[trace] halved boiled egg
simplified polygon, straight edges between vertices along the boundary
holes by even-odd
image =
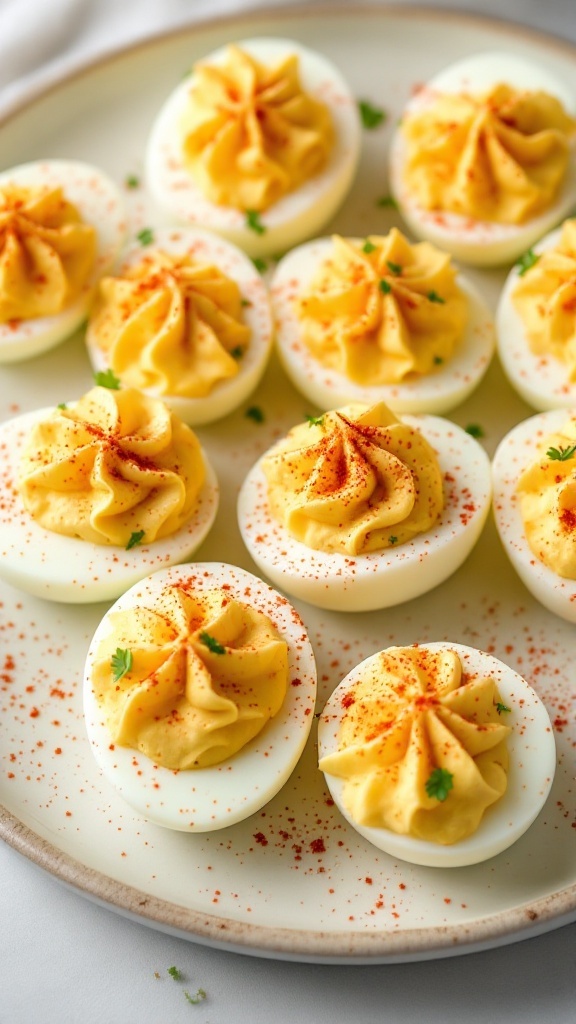
[[[478,53],[445,69],[431,79],[409,100],[392,141],[390,165],[391,187],[403,217],[417,236],[429,239],[464,262],[484,267],[512,262],[567,215],[576,202],[576,156],[573,120],[576,104],[573,93],[547,69],[512,53]],[[416,137],[408,141],[414,126],[433,110],[441,98],[436,128],[426,125],[419,143]],[[410,160],[416,168],[415,173],[420,179],[419,196],[406,178]],[[530,94],[537,96],[538,110],[529,110]],[[504,94],[506,89],[517,91],[517,99]],[[549,108],[555,102],[561,103],[563,110]],[[509,211],[502,212],[509,196]]]
[[[360,153],[361,130],[357,104],[341,74],[325,57],[291,40],[262,37],[240,41],[236,46],[220,48],[203,59],[169,97],[152,127],[146,151],[146,182],[160,212],[172,222],[212,229],[244,249],[252,258],[276,254],[317,233],[339,207],[352,183]],[[187,129],[194,130],[194,149],[200,172],[195,178],[185,160],[184,146]],[[200,74],[204,91],[193,114],[188,117],[191,92],[198,88]],[[235,196],[239,180],[255,185]],[[320,105],[327,110],[327,116],[319,114]],[[258,74],[253,62],[261,65]]]
[[[492,467],[495,520],[505,551],[518,575],[537,601],[562,618],[576,623],[576,547],[574,540],[576,529],[576,417],[574,410],[554,409],[533,416],[514,427],[501,441],[494,456]],[[532,494],[531,526],[535,545],[544,559],[536,554],[528,541],[518,485],[523,476],[527,495]],[[573,565],[573,579],[567,575],[571,553]],[[552,567],[556,559],[558,572]]]
[[[576,256],[557,255],[561,270],[552,266],[548,278],[541,276],[540,257],[557,249],[562,237],[562,229],[558,228],[540,240],[509,273],[500,296],[496,317],[498,353],[505,373],[513,387],[528,404],[540,411],[559,408],[572,408],[576,406],[576,380],[570,378],[575,374],[576,354],[571,354],[570,361],[561,357],[573,350],[576,332],[573,309],[576,274]],[[533,327],[539,335],[537,346],[531,344],[528,333],[529,327],[512,299],[519,287],[526,293],[535,275],[542,280],[534,289],[529,313]],[[561,319],[572,326],[562,328]],[[538,270],[536,275],[532,273],[533,268]],[[568,270],[562,269],[563,262]]]
[[[121,196],[115,184],[99,169],[77,161],[45,160],[15,167],[0,173],[0,264],[2,268],[2,286],[0,290],[0,363],[16,362],[38,355],[65,340],[87,319],[97,281],[110,269],[125,238],[126,222]]]
[[[187,519],[172,533],[147,542],[145,531],[138,526],[138,507],[146,519],[154,499],[153,488],[148,490],[139,483],[138,452],[139,442],[145,450],[148,440],[145,435],[131,438],[134,454],[111,443],[112,462],[106,467],[106,457],[97,451],[94,459],[102,465],[99,505],[104,530],[113,519],[112,510],[114,504],[121,517],[130,512],[129,490],[136,489],[134,528],[123,545],[84,539],[79,528],[76,536],[57,532],[42,525],[26,507],[20,489],[21,461],[28,446],[31,431],[41,423],[51,421],[47,431],[54,430],[54,418],[66,419],[74,410],[74,402],[57,410],[48,408],[26,413],[0,425],[0,481],[3,497],[0,509],[0,577],[12,585],[36,596],[60,602],[85,603],[112,600],[143,577],[163,567],[187,560],[207,535],[217,512],[219,492],[215,474],[206,456],[198,446],[197,452],[204,468],[204,480],[191,506]],[[92,458],[89,438],[76,452],[70,450],[68,460],[55,458],[54,469],[64,469],[52,492],[54,522],[68,513],[63,504],[76,496],[79,507],[86,504],[87,494],[75,480],[76,466],[81,472],[86,459]],[[173,506],[178,484],[167,479],[172,474],[166,474],[165,508]],[[49,494],[35,498],[42,513],[50,509]],[[103,431],[87,429],[97,445]],[[159,471],[153,473],[155,484],[162,490]],[[165,422],[158,434],[169,435],[169,427]],[[124,493],[115,501],[114,486]],[[82,530],[91,532],[91,528],[85,524]],[[127,409],[125,418],[130,422],[130,413]]]
[[[407,414],[401,418],[409,433],[398,449],[415,447],[419,435],[431,446],[438,465],[441,512],[429,529],[397,544],[404,512],[394,507],[387,526],[380,531],[387,535],[384,549],[357,554],[314,549],[288,532],[287,526],[272,514],[263,463],[285,449],[283,441],[271,448],[255,463],[243,482],[238,501],[238,521],[243,540],[256,565],[273,583],[293,596],[318,607],[340,611],[366,611],[395,606],[425,593],[451,576],[466,559],[481,534],[489,510],[491,498],[490,465],[486,453],[470,435],[450,421],[427,415],[416,417]],[[347,473],[344,463],[351,447],[346,440],[339,456],[333,444],[308,476],[322,487],[323,477],[335,476],[327,486],[325,514],[328,531],[331,524],[339,528],[348,517],[350,504],[361,500],[360,492],[372,476],[372,469],[363,465]],[[394,476],[412,481],[412,472],[393,458],[387,482],[390,492],[395,491]],[[310,444],[321,443],[322,417],[310,420]],[[313,496],[308,512],[311,524],[319,514]],[[374,508],[383,492],[379,485],[374,492]],[[362,514],[371,515],[373,503],[369,499]],[[382,452],[375,454],[376,465],[382,459]],[[367,408],[352,406],[342,412]],[[359,447],[363,449],[366,441],[361,437]],[[369,442],[370,426],[365,430]]]
[[[463,402],[478,385],[490,363],[495,348],[495,334],[491,313],[477,289],[461,273],[456,276],[457,287],[463,295],[467,308],[463,334],[456,343],[454,352],[449,358],[435,357],[432,373],[408,373],[399,381],[378,384],[362,383],[352,379],[344,372],[320,361],[310,349],[303,337],[297,303],[310,289],[310,285],[318,270],[333,251],[333,241],[327,237],[301,245],[288,253],[278,264],[270,284],[278,351],[285,371],[298,390],[323,411],[350,402],[374,403],[382,400],[397,413],[444,413]],[[432,290],[430,301],[423,295],[416,295],[416,300],[424,302],[430,310],[429,321],[445,300]],[[349,243],[359,248],[373,246],[371,240],[349,239]],[[398,341],[396,337],[391,344],[391,362],[398,360]],[[381,294],[376,298],[383,304],[383,320],[387,316],[384,307],[387,296]],[[398,336],[406,329],[403,323],[392,326]],[[356,311],[356,321],[366,312],[364,308]],[[359,336],[350,343],[352,348],[363,340]],[[416,343],[426,345],[425,332]],[[390,275],[393,285],[388,284],[388,294],[397,279]],[[373,345],[377,349],[380,343],[374,338]]]
[[[488,653],[456,643],[436,642],[416,646],[418,651],[458,656],[462,667],[464,688],[477,687],[481,680],[494,680],[497,702],[488,712],[489,728],[497,729],[499,722],[511,729],[506,741],[509,763],[507,784],[504,793],[484,810],[476,831],[454,842],[444,843],[394,831],[389,827],[369,827],[360,823],[352,814],[345,794],[346,778],[325,771],[325,778],[334,801],[349,824],[372,844],[395,858],[430,867],[460,867],[481,862],[497,855],[518,840],[536,819],[548,796],[556,769],[556,752],[552,726],[545,706],[527,682],[507,665]],[[493,765],[485,764],[489,751],[482,753],[483,743],[471,747],[474,758],[458,750],[447,730],[446,722],[455,721],[454,733],[459,739],[475,731],[476,715],[456,714],[450,705],[450,711],[442,716],[439,728],[434,729],[435,740],[440,732],[447,742],[444,749],[434,751],[442,761],[454,749],[449,772],[441,767],[426,779],[418,769],[418,760],[422,755],[413,744],[406,755],[406,747],[399,748],[402,780],[408,797],[412,789],[418,816],[439,814],[448,824],[455,802],[454,819],[457,828],[459,812],[469,813],[463,805],[464,775],[472,782],[476,795],[493,784],[501,774],[499,753]],[[379,670],[379,662],[388,650],[372,656],[352,670],[333,692],[319,719],[318,738],[320,760],[329,758],[341,749],[341,727],[354,700],[354,689],[362,679]],[[374,807],[391,795],[384,791],[395,765],[389,758],[380,764],[376,750],[370,759],[372,774],[364,786],[366,807],[370,801]],[[429,712],[424,708],[426,697],[416,697],[412,714],[420,729],[427,726],[420,720],[435,711],[443,701],[431,700]],[[382,719],[380,737],[393,727],[392,722]],[[406,715],[408,701],[398,702],[399,709]],[[453,705],[452,693],[446,704]],[[351,770],[360,771],[357,762]],[[374,736],[369,749],[374,749]],[[390,704],[382,712],[390,711]]]
[[[110,369],[124,385],[136,387],[163,400],[180,418],[192,425],[204,424],[226,416],[251,394],[264,372],[272,345],[272,321],[267,289],[253,263],[240,249],[213,233],[199,229],[174,227],[150,230],[145,236],[146,243],[136,242],[125,251],[115,276],[102,280],[86,335],[89,357],[96,372]]]
[[[84,704],[86,725],[94,756],[109,782],[138,813],[158,825],[182,831],[206,832],[230,826],[254,813],[275,796],[293,771],[305,746],[314,717],[316,678],[314,655],[303,622],[288,600],[251,574],[235,566],[218,563],[197,563],[157,572],[130,589],[105,615],[90,645],[85,669]],[[117,679],[122,706],[114,716],[114,725],[124,742],[112,741],[106,707],[107,675]],[[142,752],[143,747],[150,749],[149,739],[133,721],[136,707],[136,718],[151,714],[164,742],[157,740],[159,759]],[[177,770],[158,762],[164,757],[184,757],[190,747],[211,763]],[[274,684],[279,686],[279,706],[269,718],[269,692]],[[242,746],[236,734],[237,728],[253,736]],[[234,620],[245,617],[255,625],[247,631]],[[150,641],[144,649],[139,625]],[[238,749],[229,755],[230,745]]]

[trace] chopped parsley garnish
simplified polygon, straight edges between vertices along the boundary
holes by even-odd
[[[484,436],[484,431],[482,427],[478,424],[469,424],[464,428],[466,433],[475,438],[478,439]]]
[[[112,390],[119,390],[121,386],[121,382],[116,376],[111,368],[104,371],[99,371],[94,374],[94,378],[96,385],[108,388]]]
[[[363,127],[368,130],[373,130],[380,126],[386,119],[386,114],[384,110],[376,107],[367,100],[358,100],[358,107]]]
[[[259,273],[264,273],[267,269],[267,262],[263,259],[259,257],[254,257],[252,260],[254,266]]]
[[[138,176],[134,175],[128,175],[125,180],[125,184],[126,188],[131,189],[137,189],[140,185],[140,180]]]
[[[246,222],[246,226],[260,236],[266,232],[266,228],[262,223],[260,219],[260,212],[253,210],[245,210]]]
[[[387,195],[377,199],[375,204],[379,207],[386,208],[398,209],[398,204],[395,198],[391,195]]]
[[[250,307],[252,306],[252,302],[248,299],[246,298],[242,298],[241,301],[241,306],[245,308]]]
[[[389,543],[392,545],[396,544],[398,540],[398,537],[394,535],[390,535],[388,539]]]
[[[499,701],[495,704],[498,714],[511,712],[512,709],[503,703]]]
[[[138,545],[144,539],[145,531],[141,530],[131,533],[130,537],[126,546],[125,550],[129,550],[134,547]]]
[[[362,247],[362,251],[366,254],[369,254],[373,252],[377,249],[377,246],[368,239],[367,238]]]
[[[431,773],[425,784],[426,791],[429,796],[435,798],[440,802],[444,802],[453,786],[453,774],[442,768],[436,768]]]
[[[118,647],[111,658],[111,666],[114,681],[117,682],[127,673],[131,670],[133,662],[132,652],[128,649],[122,649]]]
[[[548,458],[553,461],[567,461],[572,458],[573,458],[576,453],[576,444],[564,447],[560,446],[559,448],[553,447],[549,448],[546,453]]]
[[[187,1001],[192,1004],[195,1005],[199,1003],[207,998],[206,993],[203,989],[199,988],[196,993],[192,995],[186,990],[184,990],[184,995]]]
[[[428,301],[439,304],[445,304],[446,300],[437,294],[436,291],[432,290],[427,295]]]
[[[439,365],[443,364],[444,360],[441,356],[436,355],[433,357],[433,361],[434,365]]]
[[[58,403],[57,408],[58,409],[62,410],[67,409],[67,404],[64,402],[60,403]]]
[[[379,290],[384,294],[388,294],[392,291],[390,283],[384,279],[379,280]]]
[[[245,416],[250,419],[259,424],[263,423],[265,418],[263,411],[259,406],[251,406],[245,411]]]
[[[242,346],[237,346],[229,352],[231,357],[237,360],[241,359],[244,353],[244,350]]]
[[[388,268],[393,275],[398,276],[402,273],[402,266],[392,261],[388,260],[386,264]]]
[[[183,980],[183,974],[177,967],[173,966],[169,968],[168,967],[167,972],[174,980],[179,981]]]
[[[146,246],[152,244],[154,240],[154,234],[152,228],[146,227],[141,230],[136,236],[141,245]]]
[[[219,641],[206,631],[200,632],[199,638],[202,644],[208,648],[213,654],[223,655],[226,653],[226,649]]]
[[[518,269],[518,275],[522,276],[537,263],[540,257],[530,248],[523,254],[517,262],[516,266]]]
[[[312,415],[306,415],[306,420],[310,427],[315,426],[323,426],[324,417],[323,415],[316,417]]]

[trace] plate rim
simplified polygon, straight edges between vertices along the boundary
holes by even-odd
[[[453,925],[405,929],[399,932],[315,931],[253,924],[187,908],[140,890],[86,865],[34,831],[0,803],[0,836],[10,847],[69,888],[116,913],[187,940],[238,953],[301,962],[359,965],[407,962],[466,954],[505,945],[567,925],[576,920],[576,882],[497,914]],[[273,22],[289,19],[350,17],[350,8],[336,1],[328,4],[263,6],[206,17],[186,18],[167,29],[152,30],[133,42],[108,45],[92,56],[66,60],[62,71],[54,67],[24,88],[0,113],[0,131],[33,106],[62,87],[71,87],[77,80],[115,62],[179,39],[185,33],[248,26],[262,17]],[[488,28],[506,38],[520,36],[545,49],[558,50],[576,64],[576,45],[555,34],[494,15],[410,3],[399,8],[396,4],[363,2],[354,5],[354,17],[408,20],[418,17],[432,21]]]

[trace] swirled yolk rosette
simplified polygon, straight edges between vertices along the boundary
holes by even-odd
[[[121,276],[105,278],[101,283],[98,299],[88,329],[88,342],[104,353],[110,367],[123,382],[132,387],[154,390],[156,394],[198,398],[207,396],[219,381],[230,379],[238,373],[238,361],[231,353],[245,351],[250,341],[250,329],[242,320],[242,298],[238,284],[212,264],[197,260],[186,254],[176,256],[158,249],[148,253],[138,262],[125,268]]]
[[[441,472],[434,449],[415,428],[399,421],[382,402],[371,407],[353,405],[328,413],[316,420],[296,426],[282,443],[263,458],[262,467],[267,481],[269,510],[284,526],[291,536],[313,549],[357,555],[399,545],[430,529],[439,518],[444,504]]]
[[[523,471],[518,480],[517,489],[526,538],[533,554],[557,575],[567,579],[576,580],[576,417],[572,416],[567,420],[562,431],[547,436],[539,446],[539,456]]]
[[[534,264],[519,279],[511,294],[511,300],[522,321],[526,338],[532,352],[537,355],[551,355],[566,365],[569,381],[576,381],[576,219],[565,221],[557,245],[541,253]]]
[[[8,184],[0,187],[0,322],[31,319],[54,315],[68,308],[80,294],[92,274],[96,257],[96,233],[93,227],[83,222],[77,208],[67,200],[61,187],[24,187]]]
[[[447,845],[465,838],[477,830],[485,810],[503,795],[507,786],[508,754],[506,740],[511,728],[501,723],[497,707],[500,700],[495,681],[489,677],[463,677],[459,655],[449,649],[437,651],[415,648],[390,648],[369,661],[366,672],[344,696],[345,708],[338,736],[338,750],[320,759],[320,770],[346,780],[342,799],[352,818],[360,824]],[[440,797],[429,792],[431,775],[439,770],[450,778],[451,785]]]
[[[230,596],[223,588],[199,593],[183,585],[166,586],[152,607],[140,606],[111,614],[112,628],[95,653],[92,683],[96,698],[103,709],[114,742],[140,750],[157,763],[171,769],[190,769],[216,764],[233,755],[262,730],[267,721],[280,711],[286,693],[288,678],[288,647],[267,615]],[[112,666],[116,650],[130,651],[130,668],[119,677]]]
[[[303,91],[299,77],[298,56],[289,55],[274,66],[264,65],[237,46],[230,46],[224,64],[199,63],[196,67],[188,107],[182,122],[184,160],[189,171],[207,198],[213,203],[251,211],[264,211],[320,171],[325,165],[333,144],[333,129],[330,114],[326,106]]]
[[[56,409],[51,416],[35,425],[30,432],[20,463],[19,490],[24,506],[33,518],[45,529],[98,544],[126,547],[133,534],[140,534],[143,542],[148,543],[176,532],[191,516],[205,478],[204,460],[196,435],[158,400],[150,398],[133,389],[115,390],[96,386],[72,406]]]
[[[517,90],[506,84],[498,84],[483,95],[455,94],[437,94],[429,107],[406,117],[401,128],[407,144],[407,157],[404,172],[406,186],[424,209],[453,212],[476,220],[519,225],[548,208],[554,200],[563,182],[568,167],[571,140],[576,129],[576,122],[567,114],[559,100],[543,91]]]
[[[302,338],[314,357],[322,364],[338,371],[356,383],[369,386],[399,382],[412,375],[429,374],[450,359],[465,330],[467,318],[467,300],[455,281],[456,273],[449,256],[427,242],[411,245],[396,228],[386,237],[370,237],[362,245],[334,236],[332,255],[322,263],[305,293],[299,296],[296,303]]]

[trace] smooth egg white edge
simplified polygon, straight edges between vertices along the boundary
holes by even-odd
[[[31,427],[52,413],[51,407],[24,414],[0,425],[0,486],[3,498],[0,508],[0,576],[10,584],[37,597],[60,602],[83,604],[117,599],[118,595],[154,571],[188,559],[205,538],[214,522],[218,506],[219,494],[217,479],[204,451],[202,453],[206,470],[206,479],[192,514],[187,523],[173,534],[149,544],[143,543],[128,550],[122,547],[97,544],[44,529],[25,509],[17,489],[19,462]]]
[[[0,322],[0,365],[28,359],[49,350],[65,340],[86,320],[97,282],[111,267],[125,239],[127,227],[123,201],[117,187],[104,172],[95,167],[76,161],[45,160],[15,167],[0,173],[0,188],[9,183],[27,187],[38,185],[62,186],[65,198],[76,206],[84,222],[93,226],[97,232],[96,263],[82,293],[68,308],[54,315],[10,322]]]
[[[405,415],[402,421],[419,430],[436,451],[443,480],[445,506],[439,521],[435,526],[406,543],[377,552],[359,555],[336,553],[330,554],[310,548],[290,536],[286,528],[272,517],[268,507],[267,484],[262,467],[262,460],[278,446],[273,447],[258,460],[246,476],[238,497],[238,522],[243,541],[258,568],[281,590],[320,608],[339,611],[370,611],[397,605],[423,594],[443,582],[459,568],[474,547],[483,529],[491,503],[490,463],[484,449],[459,426],[437,417]]]
[[[326,167],[297,189],[283,197],[261,214],[260,220],[266,231],[260,234],[247,227],[244,211],[213,203],[205,197],[184,165],[180,144],[180,122],[193,81],[193,73],[170,94],[153,125],[146,148],[145,173],[147,186],[160,212],[172,222],[201,226],[215,231],[241,247],[252,257],[273,256],[318,233],[340,206],[352,185],[360,155],[361,141],[361,125],[356,102],[339,70],[320,54],[291,40],[261,37],[241,41],[236,44],[260,62],[276,62],[293,53],[298,56],[302,88],[328,106],[334,123],[335,139]],[[228,47],[222,47],[204,57],[199,63],[224,63]]]
[[[295,300],[310,282],[321,263],[332,251],[331,238],[322,238],[302,245],[285,256],[278,265],[269,286],[276,328],[276,344],[283,367],[296,388],[307,398],[321,409],[326,410],[352,402],[372,404],[382,400],[397,413],[422,413],[443,414],[464,401],[479,384],[491,361],[495,348],[495,332],[491,312],[476,288],[461,273],[457,277],[457,284],[468,299],[468,320],[464,335],[455,348],[454,354],[439,371],[397,383],[370,386],[358,384],[339,371],[323,365],[310,351],[301,337],[300,323],[294,306]],[[355,244],[361,243],[361,239],[347,239]]]
[[[251,334],[248,346],[238,365],[238,374],[234,377],[219,381],[207,396],[191,397],[160,394],[158,388],[144,388],[144,393],[161,399],[173,412],[190,425],[195,426],[206,424],[225,417],[247,399],[257,386],[265,370],[271,351],[273,334],[271,309],[266,286],[251,260],[237,247],[213,233],[199,228],[164,227],[153,231],[154,240],[149,247],[134,243],[128,247],[119,259],[118,274],[124,265],[131,266],[139,262],[148,249],[160,249],[172,255],[188,254],[199,260],[212,263],[221,271],[237,283],[243,296],[250,304],[242,309],[242,320],[250,328]],[[92,335],[89,322],[86,337],[88,355],[95,371],[105,371],[109,366],[106,354],[100,349]]]
[[[535,354],[530,348],[522,319],[512,304],[511,295],[521,278],[518,267],[513,267],[504,284],[497,307],[496,318],[498,354],[506,375],[514,389],[531,406],[539,411],[576,407],[576,381],[569,381],[567,365],[553,355]],[[534,246],[534,252],[539,254],[556,246],[562,233],[560,228],[549,234]]]
[[[537,445],[548,436],[562,429],[569,418],[569,411],[562,409],[544,412],[523,421],[511,430],[501,441],[495,453],[492,464],[493,498],[495,521],[505,551],[517,574],[535,599],[550,611],[568,621],[576,623],[576,580],[570,580],[557,575],[534,555],[527,541],[516,488],[520,474],[526,467],[537,459]]]
[[[487,809],[475,834],[449,846],[396,833],[386,828],[364,827],[355,822],[343,803],[345,780],[325,772],[325,779],[333,799],[343,816],[356,831],[371,843],[391,856],[418,865],[446,868],[472,865],[496,856],[514,843],[526,832],[541,810],[549,794],[556,768],[556,749],[553,731],[548,713],[543,703],[529,684],[515,671],[492,655],[457,643],[435,642],[417,645],[426,650],[453,650],[459,655],[465,673],[492,676],[495,680],[503,703],[513,710],[503,714],[503,724],[513,727],[507,741],[510,758],[507,789],[501,798]],[[337,750],[339,729],[344,710],[341,700],[369,663],[379,657],[378,652],[352,670],[333,692],[319,719],[318,728],[319,758]]]
[[[397,128],[391,140],[389,168],[391,189],[404,219],[416,236],[427,239],[450,253],[456,258],[473,266],[488,267],[511,263],[569,214],[576,203],[576,143],[572,141],[570,160],[564,182],[554,202],[547,210],[519,225],[500,224],[487,221],[476,221],[469,217],[441,210],[426,210],[415,201],[404,182],[403,174],[407,148],[401,130]],[[500,81],[520,89],[543,90],[559,99],[573,117],[576,111],[575,97],[552,72],[519,56],[503,53],[480,53],[448,67],[432,78],[405,106],[404,115],[419,112],[432,104],[436,92],[484,91]]]
[[[224,563],[198,563],[160,571],[136,585],[110,609],[110,613],[147,603],[166,586],[182,580],[192,580],[201,592],[223,584],[232,585],[231,595],[267,614],[288,644],[288,684],[285,698],[279,713],[268,721],[260,733],[235,755],[212,767],[175,771],[156,765],[150,758],[134,749],[113,744],[94,694],[91,679],[92,665],[99,642],[111,630],[107,614],[101,622],[90,645],[84,677],[84,706],[86,726],[93,753],[106,778],[138,813],[153,823],[181,831],[208,832],[232,825],[257,811],[274,797],[291,775],[304,749],[313,722],[316,693],[316,671],[313,651],[302,621],[287,599],[247,571]]]

